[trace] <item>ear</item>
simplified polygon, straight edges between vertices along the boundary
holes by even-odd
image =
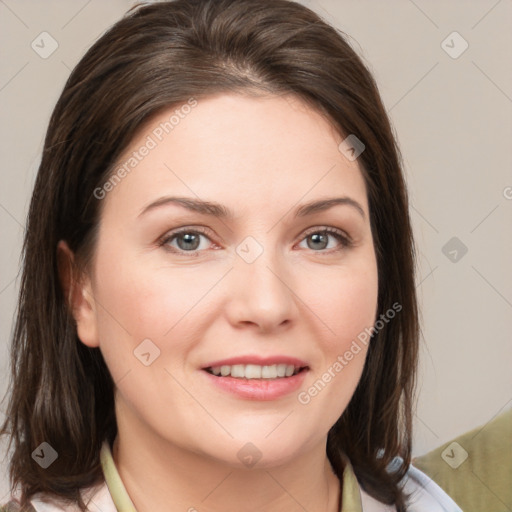
[[[64,240],[60,240],[57,246],[57,261],[60,283],[63,294],[66,299],[69,308],[76,323],[77,330],[77,334],[82,343],[90,347],[98,347],[99,343],[97,327],[96,305],[92,291],[92,287],[90,278],[87,274],[79,275],[76,270],[75,257],[68,245]]]

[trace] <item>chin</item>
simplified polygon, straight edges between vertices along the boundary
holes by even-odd
[[[215,457],[230,466],[237,469],[264,469],[281,466],[287,464],[294,459],[300,456],[308,450],[305,439],[294,439],[292,432],[280,431],[276,430],[266,438],[265,437],[275,427],[275,423],[272,428],[264,430],[265,434],[262,434],[260,430],[253,436],[248,432],[239,436],[234,434],[235,438],[222,445],[218,445],[221,449],[220,453],[212,454]]]

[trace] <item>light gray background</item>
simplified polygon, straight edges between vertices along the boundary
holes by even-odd
[[[350,42],[374,73],[402,149],[411,199],[411,213],[419,250],[418,290],[423,314],[423,341],[418,409],[415,418],[414,454],[423,453],[474,427],[484,424],[512,405],[511,345],[512,317],[512,119],[512,0],[447,1],[443,0],[306,0],[302,1],[350,36]],[[2,111],[0,216],[1,238],[0,263],[0,392],[6,390],[7,354],[18,288],[17,272],[25,218],[49,117],[70,71],[91,44],[135,2],[124,0],[45,0],[0,0],[1,67],[0,76],[0,107]],[[45,30],[59,43],[56,51],[44,60],[31,47],[31,43]],[[467,254],[443,254],[443,247],[454,236],[468,248]],[[447,37],[455,31],[470,45],[457,59],[445,52],[459,53],[464,42],[456,36]],[[8,490],[5,475],[0,484],[0,503]]]

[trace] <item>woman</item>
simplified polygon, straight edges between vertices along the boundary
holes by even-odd
[[[13,491],[11,509],[36,510],[166,511],[295,510],[321,511],[396,510],[460,510],[442,490],[411,466],[411,420],[419,329],[414,277],[414,248],[399,152],[373,77],[341,35],[307,8],[284,0],[178,0],[135,8],[97,41],[74,69],[52,114],[29,214],[18,315],[12,348],[12,386],[3,430],[13,445],[10,474]]]

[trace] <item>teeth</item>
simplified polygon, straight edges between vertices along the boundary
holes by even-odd
[[[257,365],[250,364],[245,367],[245,373],[244,377],[248,379],[258,379],[262,378],[262,367]],[[243,371],[243,367],[241,364],[242,368],[240,371],[240,375]]]
[[[264,366],[262,367],[261,368],[261,378],[270,379],[277,378],[277,367],[275,366]]]
[[[277,376],[280,377],[285,377],[287,365],[285,364],[280,364],[278,365],[277,366]]]
[[[242,378],[245,377],[244,368],[244,366],[242,365],[233,365],[231,369],[231,376],[234,377]]]
[[[225,365],[213,367],[209,369],[214,375],[224,377],[229,376],[237,378],[256,379],[274,379],[278,378],[289,377],[299,372],[300,368],[293,365],[282,364],[267,366],[262,366],[253,364],[243,365],[240,364],[231,366]]]

